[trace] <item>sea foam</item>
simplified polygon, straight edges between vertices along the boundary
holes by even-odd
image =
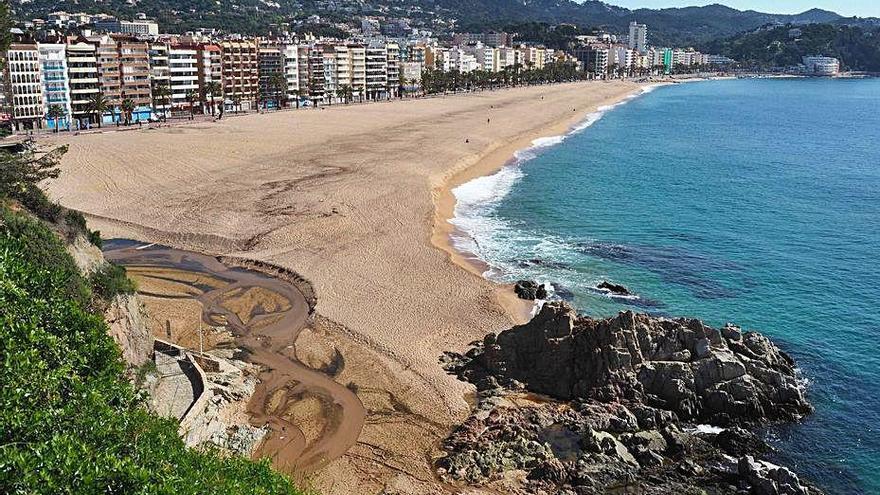
[[[531,237],[527,232],[519,232],[494,214],[501,201],[510,194],[517,182],[525,176],[524,164],[540,155],[542,151],[564,142],[569,136],[582,132],[597,122],[609,111],[653,90],[658,86],[652,85],[644,88],[613,105],[602,106],[588,114],[565,134],[538,138],[532,141],[530,147],[514,152],[514,159],[492,175],[479,177],[452,189],[456,202],[453,218],[448,221],[457,228],[452,235],[453,248],[465,254],[477,257],[489,266],[483,276],[500,282],[505,274],[509,274],[512,268],[503,261],[507,252],[505,245],[514,240],[521,241]],[[556,243],[545,239],[533,239],[539,243]]]

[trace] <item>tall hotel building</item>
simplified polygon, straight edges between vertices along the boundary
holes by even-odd
[[[61,43],[55,44],[42,44],[38,44],[43,94],[43,113],[47,128],[54,129],[68,128],[71,123],[72,109],[70,99],[70,89],[66,53],[66,45]],[[63,115],[50,117],[50,110],[53,106],[58,107]]]
[[[258,50],[256,43],[252,41],[224,41],[220,45],[222,53],[222,76],[223,88],[227,104],[232,105],[232,109],[250,110],[255,108],[259,89],[259,73]],[[237,101],[240,105],[233,105]]]
[[[99,76],[97,62],[97,47],[83,38],[77,38],[69,41],[66,49],[72,113],[71,114],[75,124],[81,128],[97,122],[96,117],[91,111],[91,101],[100,91]]]
[[[42,127],[43,111],[43,100],[39,52],[36,44],[13,43],[8,50],[8,55],[6,74],[10,90],[13,109],[12,116],[12,123],[17,130],[36,129]]]
[[[197,57],[198,51],[195,46],[177,45],[171,45],[168,51],[168,69],[170,82],[171,100],[171,111],[177,110],[189,113],[191,111],[190,106],[196,107],[200,104],[199,87],[199,74]]]

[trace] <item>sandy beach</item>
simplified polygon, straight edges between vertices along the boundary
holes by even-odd
[[[300,334],[295,350],[302,362],[318,362],[336,351],[345,361],[333,378],[356,393],[366,411],[365,425],[354,448],[300,480],[327,494],[368,493],[448,493],[435,479],[430,461],[439,454],[438,441],[468,413],[471,387],[444,373],[437,361],[443,350],[463,351],[471,341],[525,319],[529,306],[515,299],[508,287],[500,287],[481,278],[479,266],[452,250],[449,241],[454,201],[450,188],[494,171],[538,137],[561,134],[600,106],[612,104],[639,90],[637,83],[620,81],[562,84],[416,100],[252,115],[167,128],[44,138],[44,144],[69,143],[60,178],[51,183],[48,193],[64,205],[85,212],[92,229],[99,229],[105,238],[131,238],[205,253],[266,261],[297,272],[312,283],[318,299],[314,323]]]

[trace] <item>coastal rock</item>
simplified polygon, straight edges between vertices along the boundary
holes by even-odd
[[[797,419],[812,410],[796,377],[793,361],[764,336],[728,325],[719,330],[692,319],[671,319],[624,312],[613,318],[598,320],[578,315],[566,302],[548,302],[529,323],[486,336],[463,355],[446,353],[442,360],[447,370],[476,385],[478,401],[475,413],[442,443],[447,455],[438,461],[437,472],[445,481],[490,485],[512,471],[527,473],[515,493],[635,493],[650,494],[687,493],[793,495],[822,494],[789,470],[759,459],[771,448],[746,427]]]
[[[629,291],[626,287],[622,285],[602,280],[596,287],[601,290],[605,290],[609,292],[613,295],[624,296],[628,296],[633,294]]]
[[[674,412],[679,420],[727,423],[755,423],[796,419],[812,411],[796,375],[792,360],[765,337],[754,332],[734,333],[729,327],[722,332],[706,326],[696,319],[666,319],[626,311],[615,317],[601,320],[580,316],[567,303],[554,301],[546,304],[530,322],[486,338],[477,363],[500,381],[515,380],[524,383],[529,390],[562,399],[629,400]]]
[[[546,299],[548,295],[546,286],[543,284],[539,284],[535,281],[521,280],[516,283],[514,287],[515,292],[519,298],[526,300]]]

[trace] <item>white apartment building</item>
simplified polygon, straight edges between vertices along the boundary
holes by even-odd
[[[285,80],[285,96],[288,102],[296,105],[300,88],[300,53],[299,46],[295,44],[287,44],[281,46],[282,60],[282,73]]]
[[[629,35],[628,48],[636,50],[640,53],[644,53],[647,49],[647,26],[634,21],[629,24]]]
[[[368,44],[365,48],[365,76],[366,98],[369,100],[375,100],[382,99],[387,97],[389,84],[391,83],[388,76],[388,47],[382,42],[375,41]],[[396,86],[398,82],[394,80],[393,84]]]
[[[70,122],[72,111],[70,99],[70,89],[65,44],[42,44],[38,44],[43,94],[43,115],[48,128],[66,128]],[[52,106],[59,106],[64,113],[64,117],[52,118],[48,117]]]
[[[808,74],[811,74],[823,76],[830,76],[837,75],[840,70],[840,64],[838,58],[819,56],[806,56],[802,59]]]
[[[36,44],[15,43],[10,46],[7,56],[7,78],[11,92],[13,109],[12,118],[13,125],[17,130],[34,129],[41,128],[44,109],[41,78],[41,71],[38,48]]]
[[[170,83],[171,99],[171,110],[180,109],[189,111],[190,105],[187,96],[190,91],[196,95],[193,105],[198,106],[198,92],[199,88],[198,83],[199,76],[197,56],[197,49],[194,47],[172,46],[168,48],[168,71]]]
[[[486,46],[478,46],[474,48],[474,55],[476,58],[481,70],[491,72],[495,72],[499,70],[498,55],[498,49]]]
[[[351,80],[350,84],[357,98],[362,99],[366,97],[367,90],[366,83],[366,48],[362,45],[349,45],[351,69]]]
[[[166,43],[157,41],[149,43],[149,60],[151,89],[154,101],[153,104],[154,108],[158,114],[166,114],[170,109],[170,95],[168,99],[157,97],[158,93],[157,88],[165,88],[170,93],[170,83],[169,60],[168,53],[169,49]]]

